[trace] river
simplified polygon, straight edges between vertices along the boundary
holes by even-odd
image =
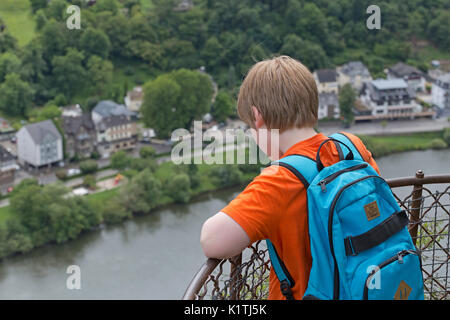
[[[172,205],[143,216],[137,217],[122,224],[89,232],[74,241],[60,245],[50,245],[34,250],[28,254],[12,257],[0,263],[0,299],[180,299],[194,274],[205,260],[199,244],[199,237],[202,224],[206,219],[226,205],[243,188],[236,188],[205,195],[186,205]],[[450,173],[450,150],[438,151],[430,150],[395,154],[378,159],[378,164],[385,178],[412,176],[417,169],[423,169],[426,175]],[[66,272],[69,265],[76,265],[80,267],[81,281],[81,289],[67,289],[66,281],[69,276]]]

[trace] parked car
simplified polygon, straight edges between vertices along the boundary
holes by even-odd
[[[80,174],[81,174],[81,170],[80,169],[72,168],[67,171],[67,176],[70,177]]]

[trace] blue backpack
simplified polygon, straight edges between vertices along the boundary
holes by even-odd
[[[344,133],[338,133],[331,136],[320,145],[315,160],[301,155],[289,155],[273,163],[291,170],[307,189],[308,223],[312,264],[306,291],[302,299],[387,300],[420,300],[424,299],[423,281],[420,256],[413,243],[407,228],[408,218],[405,212],[401,210],[389,186],[363,158],[350,139]],[[295,283],[270,240],[266,240],[272,266],[280,282],[281,291],[288,301],[293,299],[291,288]],[[323,145],[330,141],[335,142],[341,161],[325,168],[320,159],[320,151]]]

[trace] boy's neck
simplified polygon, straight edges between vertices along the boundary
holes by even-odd
[[[306,140],[316,135],[318,133],[312,128],[291,128],[293,129],[288,129],[279,134],[279,139],[280,155],[282,155],[291,147],[298,142]]]

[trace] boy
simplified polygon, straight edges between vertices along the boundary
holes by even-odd
[[[201,245],[206,256],[213,258],[228,258],[236,255],[257,240],[270,239],[295,283],[292,292],[295,299],[301,299],[306,289],[310,269],[312,265],[307,220],[306,189],[297,177],[286,168],[272,165],[266,169],[248,185],[246,189],[218,213],[204,223],[201,234]],[[279,150],[274,154],[267,150],[270,159],[275,160],[293,154],[300,154],[315,159],[318,148],[327,137],[320,133],[315,132],[314,127],[317,122],[318,106],[318,94],[315,81],[309,70],[298,61],[287,56],[282,56],[260,62],[250,69],[240,89],[237,105],[239,117],[256,131],[256,141],[265,140],[264,134],[270,135],[271,130],[279,129]],[[321,158],[326,167],[339,161],[339,153],[334,144],[330,141],[321,148]],[[378,172],[378,168],[372,157],[359,138],[350,134],[346,134],[367,162]],[[272,268],[270,275],[269,299],[286,299],[281,292],[280,284]]]

